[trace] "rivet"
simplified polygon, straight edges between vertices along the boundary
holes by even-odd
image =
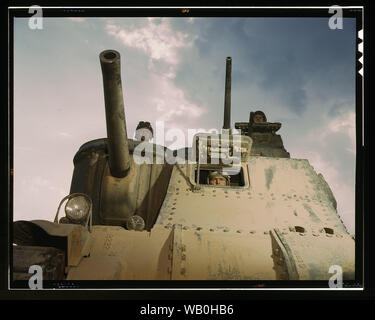
[[[242,231],[241,230],[237,230],[237,233],[241,233]]]
[[[251,230],[250,232],[251,234],[255,234],[257,232],[255,230]]]
[[[184,254],[181,255],[181,260],[186,260],[186,255]]]
[[[201,227],[197,227],[196,230],[198,230],[198,231],[203,229]]]
[[[210,229],[210,232],[214,232],[214,229]]]
[[[223,232],[228,232],[230,230],[228,229],[224,229]]]
[[[183,227],[184,230],[188,230],[188,227],[186,226]]]

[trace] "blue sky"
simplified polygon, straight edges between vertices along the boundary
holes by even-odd
[[[104,103],[99,53],[106,49],[115,49],[121,53],[122,75],[128,135],[132,137],[138,121],[165,121],[165,129],[177,127],[185,130],[203,128],[222,128],[225,73],[225,57],[232,56],[232,127],[236,121],[248,121],[249,111],[264,110],[270,122],[282,122],[281,134],[286,148],[293,158],[308,159],[317,172],[322,173],[332,189],[338,203],[338,210],[350,232],[354,233],[355,131],[355,19],[344,19],[343,30],[330,30],[326,18],[57,18],[44,18],[42,31],[28,29],[28,19],[16,18],[14,29],[14,215],[15,220],[41,218],[52,220],[60,199],[68,193],[73,169],[72,159],[79,147],[86,141],[106,136]]]

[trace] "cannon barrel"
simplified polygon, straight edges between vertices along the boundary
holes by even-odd
[[[121,78],[120,53],[114,50],[105,50],[99,55],[103,78],[104,95],[108,143],[109,161],[110,172],[112,176],[119,178],[125,177],[130,166],[130,160],[126,128],[126,124]]]
[[[224,113],[224,122],[223,129],[231,129],[231,77],[232,61],[231,57],[227,57],[226,60],[226,71],[225,92]]]

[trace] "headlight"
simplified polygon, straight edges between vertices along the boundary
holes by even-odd
[[[132,215],[127,221],[126,225],[128,230],[132,230],[141,231],[144,229],[145,225],[144,219],[140,216],[136,215]]]
[[[81,195],[76,195],[78,196],[71,197],[67,202],[65,206],[65,212],[67,217],[74,222],[80,222],[84,220],[87,216],[89,212],[90,208],[90,201],[85,196]]]

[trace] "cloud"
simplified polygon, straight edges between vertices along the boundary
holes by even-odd
[[[324,141],[329,135],[336,134],[342,134],[346,136],[350,139],[350,147],[346,149],[348,151],[354,154],[356,153],[356,141],[355,118],[355,112],[351,111],[337,117],[329,122],[327,127],[321,134],[321,139]]]
[[[179,32],[175,32],[170,26],[168,19],[162,18],[163,19],[148,18],[146,26],[137,28],[132,25],[128,27],[121,27],[110,22],[106,26],[106,30],[109,35],[113,36],[126,46],[137,48],[142,51],[150,58],[150,63],[153,60],[159,61],[160,60],[172,65],[177,65],[179,61],[178,54],[178,49],[192,46],[193,42],[186,33]]]
[[[206,112],[206,109],[195,104],[186,99],[183,90],[179,89],[175,85],[170,79],[164,78],[160,83],[160,97],[155,97],[153,100],[157,110],[160,114],[158,118],[159,121],[172,122],[170,121],[176,122],[177,119],[180,119],[181,121],[186,123],[190,119],[194,119],[198,118]]]
[[[153,95],[148,98],[157,113],[155,117],[156,121],[164,121],[166,128],[178,127],[187,128],[191,119],[190,126],[203,114],[206,112],[206,108],[189,100],[182,89],[178,87],[174,81],[180,61],[180,50],[192,48],[195,37],[191,36],[190,34],[174,30],[170,24],[169,20],[165,18],[148,18],[143,26],[135,26],[134,24],[125,26],[121,26],[112,22],[107,22],[105,29],[110,36],[114,37],[125,46],[134,48],[144,53],[148,61],[149,78],[151,81]],[[151,94],[151,90],[145,90]],[[149,89],[150,83],[147,84]]]

